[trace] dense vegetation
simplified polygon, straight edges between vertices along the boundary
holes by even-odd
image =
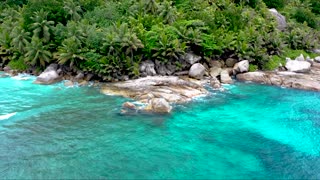
[[[163,63],[172,63],[179,67],[179,58],[185,53],[190,51],[202,56],[205,61],[232,58],[250,60],[252,70],[257,69],[271,69],[276,68],[284,55],[302,51],[307,52],[319,46],[319,39],[320,5],[319,0],[200,0],[67,0],[6,0],[0,4],[0,62],[2,67],[8,64],[13,68],[24,70],[31,68],[43,69],[50,63],[56,62],[70,67],[71,69],[94,73],[105,80],[119,79],[124,75],[134,77],[139,75],[139,62],[148,59],[157,60]],[[275,8],[287,17],[288,28],[283,31],[278,30],[276,21],[269,12],[267,8]]]

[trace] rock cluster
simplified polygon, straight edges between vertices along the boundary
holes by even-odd
[[[286,71],[259,72],[250,72],[242,74],[239,74],[235,77],[239,80],[244,81],[250,81],[258,83],[262,83],[266,84],[286,87],[307,90],[311,90],[320,91],[320,62],[316,60],[319,59],[320,61],[320,57],[316,57],[314,60],[308,57],[305,59],[303,55],[299,55],[294,61],[287,57],[287,61],[285,67]]]
[[[102,93],[110,95],[117,95],[133,99],[147,105],[144,108],[145,111],[150,111],[160,113],[166,113],[170,112],[172,108],[170,103],[184,103],[189,101],[196,97],[207,94],[207,90],[203,87],[203,83],[201,81],[188,78],[189,77],[164,76],[155,76],[151,77],[145,77],[138,79],[121,82],[107,83],[103,84],[101,89]],[[124,107],[130,107],[127,103]]]

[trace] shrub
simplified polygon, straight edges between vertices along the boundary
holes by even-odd
[[[258,66],[256,65],[250,64],[249,67],[249,72],[253,72],[258,70]]]
[[[24,71],[28,69],[30,67],[26,65],[23,59],[24,58],[20,58],[17,60],[11,60],[8,65],[11,69],[22,71]]]
[[[302,7],[298,7],[300,8],[297,8],[296,13],[295,11],[294,18],[295,18],[297,22],[302,23],[306,22],[309,27],[316,29],[318,28],[318,23],[319,23],[315,14],[314,14],[308,9]]]
[[[312,12],[319,15],[320,13],[320,1],[318,0],[312,0],[310,1],[311,5]]]
[[[300,25],[302,26],[298,26],[295,24],[288,24],[288,31],[284,34],[285,40],[289,48],[294,49],[310,50],[319,46],[319,36],[320,38],[319,32],[312,29],[305,24]]]
[[[286,1],[284,0],[263,0],[264,2],[267,6],[269,8],[282,9],[285,5]]]
[[[277,56],[273,56],[268,60],[270,61],[266,61],[263,65],[262,69],[265,70],[274,70],[279,67],[280,64],[284,65],[285,63],[285,58],[275,55]]]

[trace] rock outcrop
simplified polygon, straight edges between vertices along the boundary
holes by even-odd
[[[169,103],[184,103],[189,101],[196,97],[209,93],[205,90],[201,81],[185,77],[181,78],[174,76],[151,76],[143,78],[132,80],[122,82],[108,83],[103,84],[101,89],[102,93],[112,95],[118,95],[133,99],[142,103],[151,105],[152,99],[159,98],[165,99]]]
[[[271,85],[281,86],[291,88],[301,89],[305,90],[309,90],[320,91],[320,65],[319,63],[315,63],[313,67],[311,68],[310,72],[305,74],[285,71],[277,72],[250,72],[242,74],[239,74],[236,76],[238,80],[243,81],[249,81],[253,82],[266,84]]]
[[[206,68],[201,64],[199,63],[195,63],[197,64],[192,65],[189,71],[189,76],[196,79],[202,79],[205,73]]]
[[[278,29],[282,31],[283,30],[285,30],[287,26],[286,19],[283,15],[280,14],[276,9],[272,8],[273,9],[269,9],[269,12],[276,18],[278,26],[277,27]]]
[[[57,71],[58,65],[56,64],[51,64],[46,68],[44,72],[43,72],[38,76],[34,82],[36,84],[42,84],[46,85],[51,84],[58,82],[62,80],[62,77],[60,77]]]

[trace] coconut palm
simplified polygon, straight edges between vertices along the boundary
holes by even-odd
[[[30,27],[33,31],[33,36],[39,38],[39,39],[43,38],[44,42],[49,42],[51,34],[50,31],[52,30],[54,23],[53,21],[48,21],[47,18],[48,12],[46,12],[42,10],[39,11],[34,13],[34,15],[31,19],[35,22],[33,23],[32,23]]]
[[[71,20],[75,21],[79,21],[81,18],[80,12],[81,13],[83,12],[80,5],[76,3],[72,0],[68,0],[64,2],[64,7],[63,7],[66,12],[71,19]]]
[[[13,48],[17,51],[22,54],[25,53],[26,49],[27,44],[28,45],[30,38],[30,32],[26,32],[21,26],[19,26],[15,28],[14,29],[10,35],[12,38],[11,44]]]
[[[46,63],[49,63],[51,60],[52,54],[47,50],[48,48],[47,46],[43,44],[43,43],[39,38],[35,37],[33,37],[31,43],[28,43],[27,47],[26,45],[26,51],[27,53],[25,54],[26,60],[25,58],[26,63],[27,63],[34,66],[35,65],[40,65],[41,67],[45,67]]]
[[[75,37],[71,37],[69,38],[64,40],[61,47],[58,48],[58,60],[59,64],[70,64],[68,65],[72,68],[74,65],[78,65],[79,61],[86,59],[84,57],[80,55],[81,51],[80,44],[76,39]]]

